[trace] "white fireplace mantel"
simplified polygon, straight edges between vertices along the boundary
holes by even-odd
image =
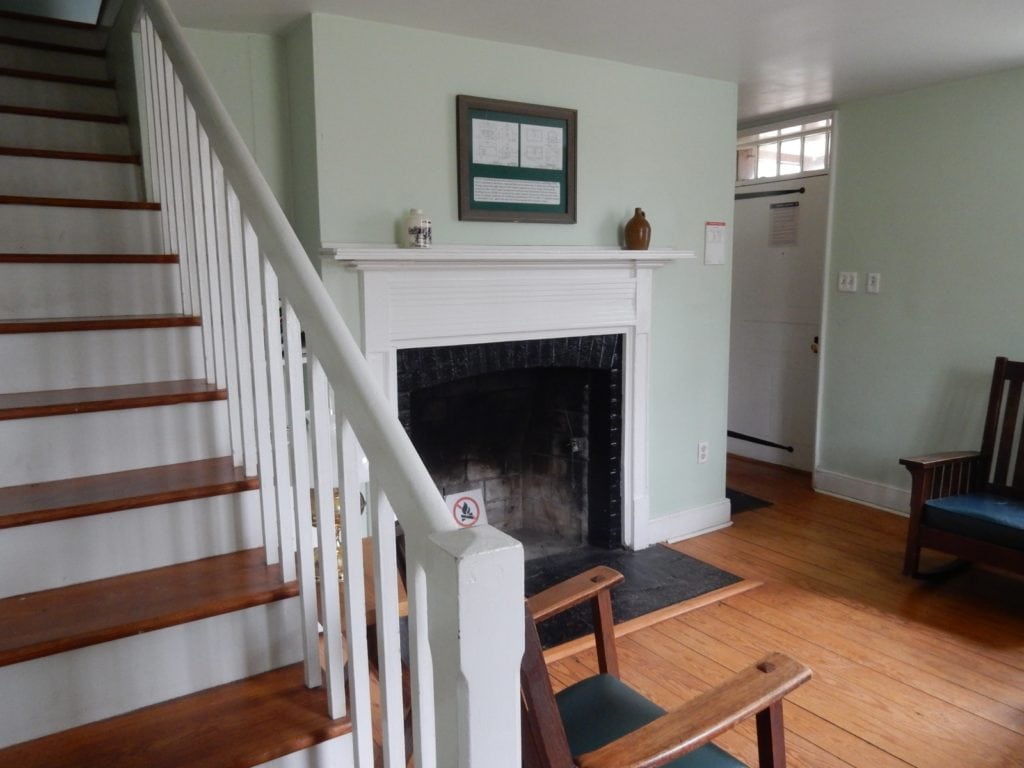
[[[675,261],[695,258],[692,251],[670,250],[627,251],[609,248],[540,246],[448,246],[425,249],[402,249],[383,246],[324,243],[322,256],[359,273],[362,293],[364,350],[393,404],[397,399],[397,353],[398,349],[621,333],[623,337],[623,535],[626,546],[635,550],[649,545],[648,438],[649,343],[654,269]]]

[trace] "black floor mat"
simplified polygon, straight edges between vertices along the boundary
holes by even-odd
[[[625,581],[613,590],[612,597],[615,624],[741,581],[739,577],[663,546],[656,545],[637,552],[586,547],[526,562],[526,595],[530,596],[556,583],[597,565],[606,565],[623,573]],[[542,644],[546,649],[592,632],[591,609],[589,605],[579,605],[541,624],[539,630]]]
[[[726,487],[726,496],[729,500],[731,505],[731,513],[733,514],[772,506],[772,502],[767,501]]]

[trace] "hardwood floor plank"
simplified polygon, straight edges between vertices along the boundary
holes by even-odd
[[[748,579],[763,581],[763,586],[633,632],[619,643],[623,678],[664,706],[688,699],[771,650],[787,652],[811,667],[815,676],[786,699],[785,720],[790,766],[848,766],[852,768],[1021,768],[1024,752],[1024,578],[977,567],[932,584],[907,578],[900,574],[906,518],[813,492],[809,474],[729,458],[728,486],[772,502],[774,506],[737,514],[730,528],[674,544],[676,549]],[[550,667],[559,687],[594,672],[590,652],[556,662]],[[721,744],[752,765],[752,731],[745,724]]]

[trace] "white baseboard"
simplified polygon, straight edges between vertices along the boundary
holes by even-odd
[[[647,527],[648,541],[644,543],[675,542],[731,526],[730,511],[730,503],[727,497],[713,503],[650,519]]]
[[[817,491],[851,500],[904,516],[909,515],[910,492],[896,487],[865,480],[818,468],[813,472],[813,487]]]

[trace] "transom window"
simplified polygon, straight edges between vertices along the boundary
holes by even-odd
[[[830,165],[832,114],[801,118],[795,121],[756,128],[740,133],[737,142],[736,180],[741,183],[824,173],[828,171]]]

